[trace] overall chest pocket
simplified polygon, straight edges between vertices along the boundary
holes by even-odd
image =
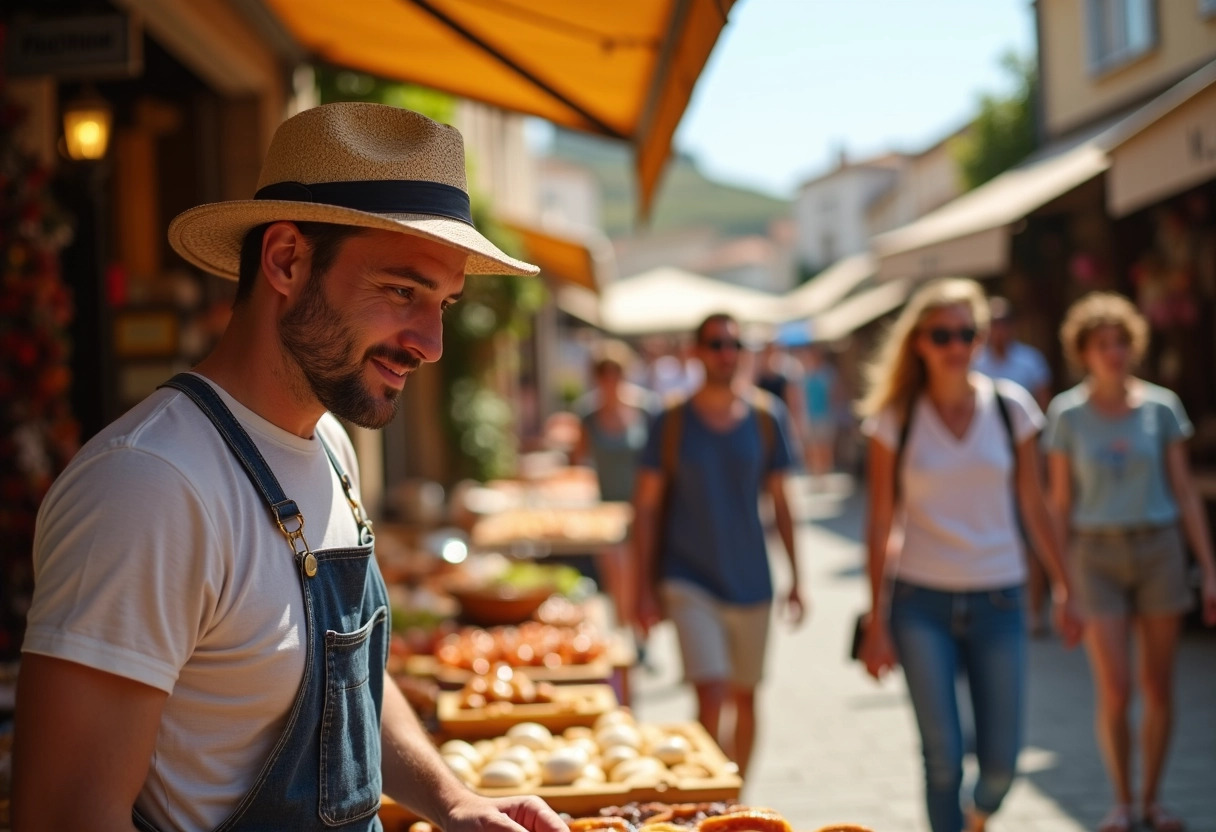
[[[320,817],[327,825],[336,826],[369,816],[379,809],[382,786],[380,724],[376,695],[382,685],[388,613],[386,606],[375,609],[370,620],[356,631],[348,633],[325,632],[326,689],[320,741]]]

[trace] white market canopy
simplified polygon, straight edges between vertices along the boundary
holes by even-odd
[[[563,309],[609,332],[623,336],[670,333],[690,333],[707,315],[727,311],[743,324],[772,325],[783,318],[780,314],[781,298],[756,290],[731,284],[675,268],[661,267],[611,283],[602,289],[598,304],[577,292],[559,291],[558,302]]]

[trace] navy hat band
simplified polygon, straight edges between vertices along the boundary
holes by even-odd
[[[324,204],[378,214],[428,214],[446,217],[473,225],[469,195],[457,187],[435,182],[416,180],[364,180],[307,184],[291,181],[270,184],[258,190],[253,198],[260,200],[280,200]]]

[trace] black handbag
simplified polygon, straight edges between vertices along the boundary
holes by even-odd
[[[867,614],[861,613],[856,616],[851,641],[849,656],[852,660],[861,661],[860,653],[866,631],[866,622]]]

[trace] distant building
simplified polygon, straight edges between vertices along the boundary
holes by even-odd
[[[867,250],[872,232],[868,218],[872,207],[896,186],[902,159],[897,153],[858,162],[850,162],[842,151],[834,170],[801,184],[794,204],[794,219],[797,229],[796,254],[800,264],[809,271],[818,272],[840,259]]]
[[[867,251],[873,236],[908,223],[958,196],[963,188],[950,145],[961,131],[954,132],[919,153],[894,152],[856,162],[850,161],[842,151],[834,169],[803,184],[799,189],[794,211],[796,226],[796,256],[803,269],[816,273],[847,257]]]
[[[554,216],[563,218],[566,222],[589,228],[602,228],[602,203],[599,182],[593,173],[582,165],[554,156],[546,156],[536,160],[538,210],[542,217]]]

